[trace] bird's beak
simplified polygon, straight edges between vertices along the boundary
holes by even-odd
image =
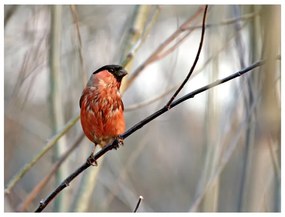
[[[121,69],[119,72],[118,76],[119,74],[119,78],[120,76],[122,78],[128,74],[126,70],[125,69]]]

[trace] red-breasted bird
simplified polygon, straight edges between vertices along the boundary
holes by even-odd
[[[95,148],[98,144],[102,148],[113,141],[116,138],[125,131],[124,108],[120,93],[119,91],[122,79],[127,73],[123,67],[118,65],[105,65],[94,72],[91,76],[87,84],[82,93],[79,104],[80,104],[80,117],[83,130],[88,139],[94,143],[95,145],[94,149],[90,157],[95,154]]]

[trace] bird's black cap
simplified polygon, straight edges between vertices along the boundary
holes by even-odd
[[[95,74],[105,70],[109,71],[112,75],[113,74],[118,81],[121,81],[124,76],[127,75],[127,72],[122,66],[118,65],[106,65],[96,70],[93,74]]]

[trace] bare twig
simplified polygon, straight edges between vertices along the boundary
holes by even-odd
[[[133,212],[137,212],[137,208],[138,209],[140,204],[143,199],[143,196],[139,196],[139,199],[135,208]]]
[[[193,98],[197,95],[223,83],[227,82],[240,76],[264,64],[264,61],[259,61],[231,75],[202,87],[192,92],[187,94],[180,98],[172,102],[169,106],[169,108],[165,107],[165,106],[151,115],[147,117],[143,120],[133,126],[124,133],[120,135],[120,139],[125,139],[132,134],[150,122],[179,104],[191,98]],[[41,212],[62,190],[68,186],[72,180],[89,167],[97,160],[109,151],[118,147],[119,142],[116,138],[113,143],[107,145],[102,149],[98,152],[96,154],[90,161],[86,162],[75,171],[60,184],[46,199],[41,201],[39,207],[34,212]]]
[[[168,109],[170,105],[178,94],[182,89],[189,79],[194,70],[199,59],[199,58],[202,48],[204,38],[205,28],[206,17],[208,6],[207,4],[205,7],[203,18],[202,27],[201,37],[197,54],[196,55],[194,62],[188,74],[180,86],[173,95],[169,101],[166,105],[166,106]]]

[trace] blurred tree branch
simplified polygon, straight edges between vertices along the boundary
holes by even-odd
[[[138,49],[142,44],[149,32],[150,31],[146,31],[146,26],[148,19],[151,7],[152,6],[146,5],[143,5],[139,6],[135,6],[133,18],[132,17],[133,22],[131,28],[129,29],[129,33],[127,37],[125,37],[125,42],[123,46],[123,53],[122,58],[125,58],[120,61],[122,66],[128,70],[132,67],[129,66],[132,64],[134,56]],[[157,20],[158,13],[154,13],[154,14],[151,18],[151,23],[153,23]],[[156,11],[160,12],[157,8]]]
[[[4,22],[4,26],[5,28],[7,24],[12,16],[15,12],[18,6],[16,5],[7,5],[4,7],[8,9],[5,10]]]
[[[79,116],[77,116],[69,121],[58,133],[51,137],[42,150],[33,158],[31,162],[27,163],[9,182],[5,190],[5,194],[9,194],[14,187],[17,183],[38,161],[39,160],[57,143],[57,141],[71,129],[79,119]]]
[[[17,211],[22,212],[27,210],[29,206],[39,193],[45,186],[62,164],[68,157],[72,152],[80,143],[84,137],[85,136],[82,132],[75,141],[69,148],[61,157],[52,167],[52,168],[48,174],[38,183],[28,195],[25,199],[19,206],[17,209]]]
[[[57,132],[61,126],[63,126],[65,122],[64,117],[64,110],[62,102],[65,95],[61,90],[61,88],[63,81],[61,67],[61,45],[62,13],[62,5],[52,5],[51,8],[51,23],[49,59],[50,91],[49,103],[50,107],[50,117],[52,121],[52,127],[53,133]],[[54,155],[54,159],[58,159],[67,149],[67,144],[65,134],[60,140],[59,140],[55,146]],[[67,197],[62,195],[62,196],[56,199],[54,209],[57,211],[61,210],[61,211],[65,210],[65,206],[69,203]],[[56,183],[61,180],[68,174],[68,167],[64,166],[57,170],[55,175]]]

